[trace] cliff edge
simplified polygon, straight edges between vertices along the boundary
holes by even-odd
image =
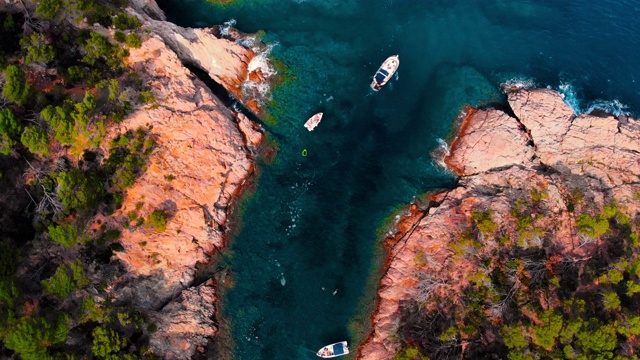
[[[577,214],[590,212],[615,203],[620,211],[632,217],[640,211],[637,200],[640,176],[640,122],[634,118],[608,116],[576,115],[557,92],[546,89],[520,89],[507,94],[512,114],[493,109],[468,111],[445,160],[446,165],[459,176],[459,183],[454,189],[430,195],[430,204],[421,208],[413,204],[412,211],[399,222],[387,263],[388,267],[380,283],[377,312],[373,316],[373,331],[366,343],[359,349],[358,359],[391,359],[402,348],[398,338],[402,307],[415,300],[428,310],[442,305],[430,301],[437,294],[450,298],[454,307],[463,289],[484,277],[470,258],[481,258],[482,254],[502,246],[501,241],[518,241],[517,247],[524,250],[540,247],[543,243],[555,249],[557,256],[575,263],[588,259],[599,246],[599,241],[575,231]],[[496,305],[487,316],[495,320],[503,309]],[[481,229],[475,238],[469,238],[469,232],[474,226]],[[463,351],[467,345],[463,337],[461,344]],[[502,235],[497,240],[488,233]],[[492,340],[484,338],[485,346]],[[517,225],[511,219],[518,217]]]
[[[184,65],[202,68],[237,100],[247,105],[252,99],[241,91],[243,82],[247,81],[251,59],[256,55],[254,51],[231,40],[215,37],[213,29],[186,29],[151,17],[142,11],[139,15],[148,34],[139,49],[132,49],[127,65],[138,74],[155,99],[155,103],[136,110],[109,134],[110,139],[143,126],[148,128],[157,142],[148,160],[145,172],[126,193],[122,206],[112,218],[118,220],[108,225],[122,232],[120,242],[124,249],[115,255],[126,266],[126,272],[107,289],[116,302],[131,304],[140,309],[156,323],[158,330],[151,335],[150,346],[152,352],[164,358],[190,359],[197,350],[201,351],[217,330],[214,320],[216,295],[215,283],[194,284],[197,266],[209,263],[216,252],[225,246],[229,214],[249,177],[254,173],[256,151],[263,138],[263,130],[241,113],[230,108]],[[164,214],[166,223],[163,229],[152,226],[146,221],[155,211]],[[158,7],[144,3],[145,9]],[[151,14],[159,15],[155,9]]]

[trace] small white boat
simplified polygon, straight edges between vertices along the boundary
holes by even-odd
[[[394,55],[387,58],[382,64],[375,74],[373,78],[372,82],[370,86],[374,91],[378,91],[384,85],[388,82],[395,73],[399,66],[399,55]]]
[[[311,131],[319,124],[322,118],[323,114],[322,112],[321,112],[314,115],[310,118],[308,120],[304,125],[304,127]]]
[[[331,344],[324,347],[317,352],[317,356],[324,358],[333,358],[349,354],[349,350],[348,346],[347,341],[343,341],[337,343]]]

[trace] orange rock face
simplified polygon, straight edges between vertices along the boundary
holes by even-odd
[[[395,336],[400,322],[400,307],[403,302],[423,295],[418,289],[425,278],[436,284],[431,290],[455,300],[462,288],[469,284],[469,276],[478,270],[462,256],[453,261],[455,246],[472,224],[471,215],[474,211],[491,212],[492,220],[498,227],[497,231],[514,239],[522,238],[510,212],[518,199],[531,196],[532,190],[545,194],[531,214],[545,213],[533,220],[534,227],[545,229],[545,237],[565,255],[580,258],[594,249],[596,243],[586,243],[575,232],[575,214],[593,207],[600,208],[614,199],[622,211],[632,215],[639,211],[634,195],[640,190],[640,159],[637,155],[640,136],[640,122],[634,119],[581,115],[576,117],[557,92],[544,90],[518,90],[509,94],[509,102],[517,119],[497,110],[475,111],[468,114],[445,162],[460,176],[459,187],[431,196],[438,204],[430,208],[421,209],[422,216],[411,216],[412,224],[402,223],[402,228],[413,228],[391,248],[387,271],[380,283],[377,312],[373,316],[373,331],[367,342],[359,349],[358,358],[367,360],[392,359],[400,346]],[[523,238],[522,246],[539,246],[543,235],[533,233]],[[466,250],[481,253],[498,246],[494,240],[481,239],[481,248]],[[569,211],[569,199],[577,190],[584,197],[573,213]]]
[[[110,225],[122,231],[121,243],[125,250],[115,255],[125,264],[128,271],[112,288],[114,297],[145,309],[165,327],[152,335],[151,347],[154,352],[174,359],[189,358],[197,348],[206,345],[209,336],[216,334],[213,320],[215,296],[211,284],[197,289],[187,289],[193,284],[196,264],[209,262],[212,254],[225,245],[228,215],[247,178],[253,174],[255,149],[263,141],[262,131],[244,116],[229,109],[198,79],[190,72],[158,36],[152,34],[139,49],[131,49],[129,64],[151,90],[156,100],[156,104],[136,110],[108,135],[113,137],[130,129],[152,126],[151,132],[157,139],[157,144],[149,158],[147,170],[126,193],[122,208],[113,217],[119,221]],[[131,211],[144,220],[156,209],[162,209],[168,216],[166,230],[162,232],[143,224],[136,226],[134,221],[126,229],[127,215]],[[195,301],[202,305],[189,304]]]

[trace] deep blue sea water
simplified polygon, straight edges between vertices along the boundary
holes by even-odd
[[[273,165],[263,165],[256,192],[246,204],[241,230],[231,245],[228,259],[237,284],[224,296],[224,316],[229,319],[234,343],[234,359],[313,359],[321,345],[350,338],[349,324],[375,296],[365,288],[371,274],[376,274],[375,256],[379,243],[375,232],[397,207],[430,190],[450,186],[454,180],[436,164],[431,155],[448,134],[462,106],[504,102],[500,85],[511,80],[559,89],[578,113],[599,107],[612,112],[638,113],[640,106],[640,2],[629,0],[243,0],[227,7],[214,6],[199,0],[164,0],[159,2],[170,20],[182,26],[203,27],[235,20],[235,27],[244,32],[265,31],[264,41],[275,45],[270,55],[287,65],[296,79],[273,92],[277,124],[266,127],[281,148]],[[378,93],[369,90],[370,79],[382,60],[399,53],[401,65],[395,78]],[[325,112],[322,123],[311,133],[301,126],[308,117],[319,111]]]

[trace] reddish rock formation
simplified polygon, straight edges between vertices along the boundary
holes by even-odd
[[[640,121],[628,118],[623,122],[611,116],[605,118],[586,115],[576,116],[556,91],[542,90],[517,90],[509,94],[509,103],[518,119],[496,110],[469,112],[445,162],[461,177],[456,189],[433,195],[438,205],[423,210],[423,215],[407,218],[412,224],[403,223],[404,230],[398,232],[399,239],[389,254],[388,268],[381,281],[377,311],[373,316],[373,333],[359,351],[358,359],[392,359],[399,347],[395,336],[400,320],[400,303],[418,296],[417,285],[426,277],[438,283],[432,290],[454,298],[467,283],[473,271],[472,264],[458,258],[454,265],[452,246],[460,242],[461,234],[471,226],[471,213],[475,211],[490,211],[499,231],[514,239],[523,238],[522,247],[537,246],[544,236],[568,256],[581,257],[595,246],[576,235],[574,214],[603,206],[614,200],[627,215],[640,211],[634,198],[640,189],[640,159],[637,155],[640,144]],[[546,194],[531,213],[544,212],[545,216],[535,217],[533,225],[544,230],[546,235],[533,232],[522,238],[509,213],[518,199],[530,196],[532,190]],[[488,249],[497,246],[494,240],[485,240],[481,246]],[[572,197],[578,192],[583,201],[572,203]],[[569,203],[576,208],[574,212],[568,211]]]
[[[156,99],[155,103],[136,110],[108,135],[112,137],[140,127],[153,127],[150,131],[157,140],[157,144],[149,158],[146,171],[126,193],[122,208],[112,217],[118,221],[108,225],[122,231],[121,243],[125,250],[115,255],[125,264],[127,273],[111,285],[109,289],[116,301],[135,305],[157,322],[160,330],[151,335],[151,350],[165,358],[180,359],[190,358],[198,348],[202,348],[217,331],[213,321],[215,295],[210,282],[192,290],[197,264],[209,262],[213,254],[224,245],[229,211],[247,179],[254,171],[255,148],[264,139],[261,130],[244,116],[228,108],[197,78],[185,67],[179,58],[158,35],[151,33],[139,49],[132,49],[128,64],[140,77]],[[162,209],[168,216],[167,230],[160,232],[144,224],[138,224],[134,221],[127,227],[127,214],[132,211],[141,219],[146,219],[156,209]],[[226,58],[218,60],[230,62],[218,69],[221,77],[234,78],[245,71],[248,65],[243,61],[234,62]],[[225,56],[233,57],[234,43],[220,42],[210,51],[227,52]]]

